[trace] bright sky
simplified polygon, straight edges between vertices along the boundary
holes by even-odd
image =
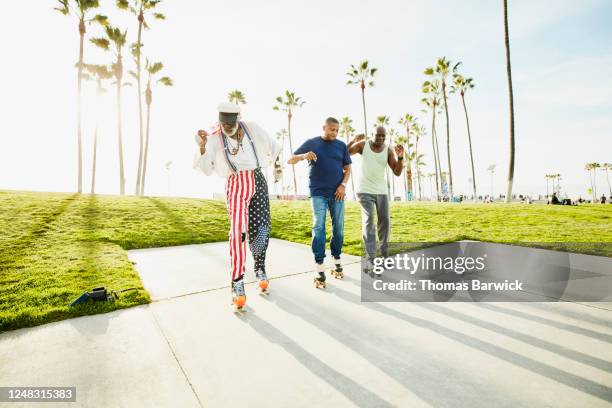
[[[165,162],[173,161],[170,173],[171,195],[209,197],[223,188],[220,180],[191,170],[196,129],[210,126],[216,118],[216,106],[235,87],[245,92],[248,104],[243,109],[243,119],[256,121],[273,135],[286,124],[286,115],[272,110],[275,97],[289,88],[308,102],[293,116],[294,146],[319,133],[326,116],[351,116],[358,131],[363,127],[359,89],[345,85],[348,66],[367,58],[379,69],[374,87],[366,91],[369,124],[379,115],[391,115],[394,124],[406,112],[417,114],[428,129],[431,117],[422,115],[420,85],[424,80],[423,69],[441,56],[463,63],[463,74],[473,77],[477,87],[467,97],[472,131],[478,188],[484,195],[492,189],[488,165],[497,164],[494,180],[495,195],[505,190],[508,163],[509,133],[501,0],[442,1],[388,0],[354,2],[345,0],[304,2],[280,0],[207,2],[182,0],[162,2],[159,10],[168,16],[166,21],[149,20],[151,30],[144,32],[144,54],[165,63],[164,73],[175,80],[175,87],[154,89],[147,187],[149,195],[166,195],[169,187]],[[560,173],[562,189],[572,195],[587,196],[588,176],[583,166],[588,162],[612,162],[612,3],[605,0],[542,0],[509,0],[513,74],[514,78],[517,156],[514,192],[519,193],[544,193],[546,173]],[[0,189],[75,191],[77,178],[76,141],[76,73],[74,66],[78,56],[77,22],[52,10],[55,2],[11,2],[0,30],[3,46],[0,136]],[[116,120],[113,91],[96,103],[93,83],[86,83],[84,93],[84,191],[89,191],[93,134],[99,116],[99,136],[97,193],[118,194],[118,166]],[[456,191],[469,193],[469,157],[463,112],[458,97],[450,98],[452,164]],[[134,87],[124,89],[123,108],[127,193],[134,193],[138,153],[137,101]],[[138,24],[135,17],[114,8],[114,1],[102,1],[101,13],[108,14],[112,23],[128,30],[129,43],[134,42]],[[110,57],[86,43],[85,62],[110,63]],[[433,170],[430,139],[426,136],[421,145],[428,172]],[[306,166],[301,163],[298,173],[301,193],[307,193]],[[598,190],[608,192],[604,172],[598,175]],[[445,132],[439,128],[444,167],[446,164]],[[91,25],[86,36],[99,36],[100,28]],[[127,69],[133,69],[130,57],[126,58]]]

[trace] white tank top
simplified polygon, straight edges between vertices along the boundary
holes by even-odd
[[[379,194],[388,195],[386,180],[385,176],[388,159],[388,147],[386,143],[381,152],[377,153],[371,150],[370,145],[369,139],[364,145],[362,155],[361,177],[357,193]]]

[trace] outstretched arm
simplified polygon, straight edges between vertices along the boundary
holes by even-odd
[[[350,155],[354,155],[354,154],[358,153],[362,154],[365,143],[367,142],[366,137],[364,134],[360,134],[356,136],[348,143],[347,147]]]
[[[388,150],[388,166],[393,170],[394,175],[399,176],[401,173],[403,168],[404,150],[403,146],[399,145],[395,145],[395,152],[389,147]],[[396,152],[398,157],[396,159]]]
[[[317,159],[316,155],[314,152],[310,151],[309,152],[292,156],[288,161],[288,164],[295,164],[303,160],[316,161]]]

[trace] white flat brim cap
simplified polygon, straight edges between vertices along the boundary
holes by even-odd
[[[219,119],[220,122],[229,123],[236,123],[237,119],[240,112],[240,107],[234,103],[225,102],[218,105]]]

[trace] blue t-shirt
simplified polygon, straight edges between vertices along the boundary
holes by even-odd
[[[309,182],[310,195],[315,196],[334,197],[335,191],[342,181],[344,175],[343,171],[343,167],[352,163],[346,144],[342,141],[337,139],[330,141],[324,140],[320,135],[319,136],[306,140],[299,148],[295,150],[294,155],[303,154],[310,151],[314,152],[317,157],[316,162],[312,161],[309,162],[310,169]]]

